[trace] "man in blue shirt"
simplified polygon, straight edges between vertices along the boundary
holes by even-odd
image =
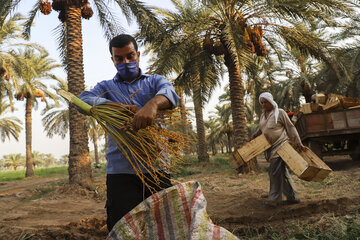
[[[140,53],[135,40],[131,35],[121,34],[110,41],[109,48],[117,73],[112,80],[103,81],[97,84],[92,90],[82,92],[79,97],[82,100],[91,105],[109,102],[116,102],[121,105],[130,105],[131,109],[136,112],[133,118],[132,127],[134,131],[151,125],[156,115],[158,110],[177,107],[179,101],[179,97],[176,93],[171,83],[167,81],[164,77],[156,74],[152,75],[143,74],[139,66]],[[106,166],[107,178],[106,182],[107,188],[107,200],[106,204],[107,212],[107,225],[109,232],[117,221],[121,219],[129,211],[146,198],[151,195],[151,191],[145,187],[136,174],[131,165],[114,143],[110,136],[108,139],[108,148],[106,152],[106,157],[107,161]],[[168,173],[162,173],[168,177],[158,176],[161,181],[161,186],[155,186],[150,175],[145,173],[149,185],[153,187],[158,191],[171,186]]]

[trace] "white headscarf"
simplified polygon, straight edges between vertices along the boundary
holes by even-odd
[[[259,102],[261,103],[260,99],[263,98],[265,99],[273,105],[274,109],[275,122],[276,124],[278,119],[279,113],[279,111],[277,103],[273,100],[273,97],[271,93],[267,92],[264,92],[260,94],[259,98]]]

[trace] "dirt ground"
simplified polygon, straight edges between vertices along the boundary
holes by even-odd
[[[199,181],[202,187],[208,203],[207,211],[215,224],[222,226],[241,237],[249,230],[260,233],[268,226],[278,229],[286,228],[291,221],[303,221],[310,222],[325,216],[344,216],[360,207],[360,161],[352,161],[346,156],[326,158],[326,162],[334,171],[321,183],[305,182],[292,175],[295,184],[300,194],[301,200],[300,204],[279,206],[275,208],[266,207],[265,203],[269,185],[268,174],[264,170],[259,174],[237,175],[236,171],[217,171],[217,165],[205,167],[211,171],[199,172],[205,166],[198,166],[199,173],[176,179],[182,182],[193,180]],[[36,177],[26,180],[7,182],[0,182],[0,239],[106,239],[107,231],[105,223],[105,175],[94,178],[95,184],[93,191],[82,189],[59,183],[67,181],[63,178],[42,178]],[[259,159],[260,168],[264,169],[269,165],[263,159]]]

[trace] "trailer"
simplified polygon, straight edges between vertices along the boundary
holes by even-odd
[[[308,146],[313,152],[321,158],[325,156],[340,155],[350,155],[353,160],[360,160],[360,108],[355,108],[351,109],[346,109],[330,111],[315,112],[307,114],[301,114],[296,121],[295,126],[304,145]]]

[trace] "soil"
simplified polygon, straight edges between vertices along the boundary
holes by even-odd
[[[257,174],[238,175],[235,170],[223,171],[218,171],[216,165],[197,166],[198,171],[194,168],[196,174],[176,179],[182,182],[193,180],[199,181],[201,185],[208,203],[207,212],[215,224],[222,226],[241,237],[250,231],[260,233],[270,226],[275,229],[285,229],[291,221],[311,222],[324,216],[343,216],[358,209],[360,204],[360,161],[353,161],[346,156],[325,158],[327,164],[334,170],[322,183],[305,182],[292,175],[301,199],[301,203],[290,205],[282,205],[271,209],[265,204],[269,186],[268,174],[264,171]],[[107,235],[104,206],[106,197],[105,175],[98,175],[94,180],[94,188],[90,191],[64,183],[68,179],[59,177],[45,178],[34,177],[30,179],[0,183],[0,239],[105,239]],[[269,165],[261,157],[258,161],[261,169],[265,169]],[[200,171],[206,167],[207,171]]]

